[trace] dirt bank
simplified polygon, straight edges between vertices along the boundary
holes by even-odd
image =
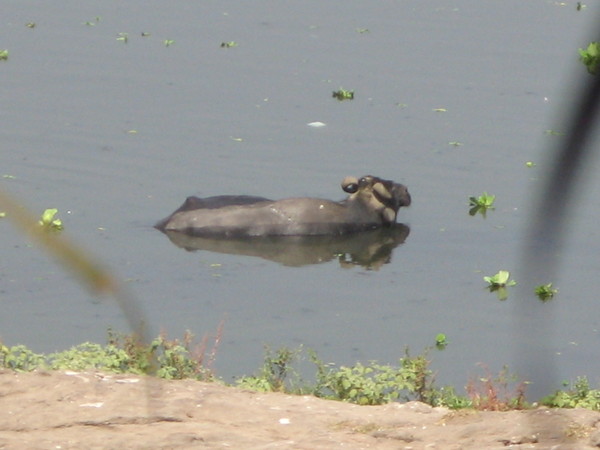
[[[389,449],[494,449],[508,448],[563,449],[587,449],[600,447],[600,413],[584,410],[544,409],[504,412],[453,412],[416,402],[378,406],[361,406],[303,396],[294,396],[276,393],[257,393],[219,385],[188,380],[172,381],[129,375],[117,375],[88,372],[49,372],[18,373],[0,370],[0,449],[96,448],[121,449],[225,448],[248,449],[285,448],[301,449],[364,448]]]

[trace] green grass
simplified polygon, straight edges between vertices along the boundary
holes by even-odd
[[[578,377],[574,383],[565,383],[569,388],[564,391],[557,391],[553,394],[544,398],[541,403],[547,406],[562,408],[583,408],[600,411],[600,390],[596,389],[591,389],[587,377]]]
[[[396,401],[409,401],[416,400],[435,406],[441,406],[453,409],[462,409],[466,408],[503,410],[509,406],[525,408],[524,391],[526,383],[522,383],[511,391],[508,386],[513,380],[509,378],[506,368],[494,377],[488,371],[477,381],[470,380],[466,396],[458,394],[452,386],[437,387],[434,372],[430,369],[429,348],[419,355],[412,356],[407,348],[397,364],[381,364],[375,361],[364,364],[360,362],[350,366],[338,366],[332,363],[325,363],[311,350],[304,352],[302,347],[294,350],[284,347],[275,351],[266,349],[263,365],[255,375],[242,377],[235,382],[238,387],[265,392],[283,392],[291,394],[313,395],[320,398],[347,402],[363,405],[379,405]],[[297,364],[308,358],[316,368],[315,382],[307,382],[300,377]]]
[[[458,394],[452,386],[438,387],[428,358],[429,348],[414,357],[407,349],[397,364],[381,364],[375,361],[346,366],[323,362],[314,351],[283,347],[273,351],[267,347],[262,365],[254,375],[240,377],[233,385],[262,392],[282,392],[291,394],[312,395],[322,398],[364,405],[379,405],[391,402],[417,400],[433,406],[442,406],[447,408],[503,411],[530,408],[525,399],[525,391],[529,383],[510,373],[506,367],[494,375],[483,365],[483,376],[471,378],[465,386],[466,394]],[[208,336],[195,344],[193,334],[186,332],[181,340],[158,336],[148,345],[144,345],[133,335],[122,335],[109,330],[107,343],[103,345],[87,342],[63,351],[44,355],[36,353],[22,345],[8,346],[0,342],[0,367],[17,371],[48,370],[98,370],[103,372],[146,374],[168,379],[192,379],[204,381],[219,381],[212,369],[222,330],[222,325],[212,339],[212,347],[208,348]],[[567,389],[543,398],[540,403],[550,407],[600,409],[600,390],[590,388],[587,377],[579,377],[573,384],[564,383]],[[308,382],[300,377],[297,364],[308,359],[316,369],[314,381]]]
[[[220,336],[215,337],[212,350],[207,353],[207,337],[195,346],[193,334],[186,332],[182,340],[170,340],[164,335],[160,335],[148,345],[143,345],[135,335],[120,335],[109,330],[107,345],[86,342],[64,351],[45,355],[36,353],[22,345],[8,347],[0,342],[0,367],[20,371],[31,371],[37,369],[64,370],[98,370],[117,373],[130,373],[154,375],[167,379],[186,379],[190,378],[209,382],[215,378],[211,368]]]

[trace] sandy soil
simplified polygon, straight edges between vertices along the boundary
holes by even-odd
[[[122,449],[226,448],[245,449],[291,448],[296,449],[372,448],[381,449],[492,449],[510,448],[561,449],[587,449],[600,447],[600,413],[584,410],[539,409],[527,411],[497,412],[454,412],[416,402],[378,406],[361,406],[303,396],[293,396],[276,393],[257,393],[210,383],[187,380],[169,381],[131,375],[118,375],[88,372],[48,372],[18,373],[0,370],[0,449],[79,449],[83,448]]]

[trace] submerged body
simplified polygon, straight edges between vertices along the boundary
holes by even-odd
[[[345,200],[338,202],[315,198],[290,198],[275,201],[261,197],[243,196],[222,196],[205,198],[189,197],[179,209],[155,226],[162,231],[177,231],[196,236],[232,237],[283,236],[297,236],[343,234],[373,229],[394,224],[399,207],[410,205],[411,199],[406,187],[388,180],[384,180],[371,176],[365,176],[359,180],[353,177],[347,177],[342,183],[342,189],[350,194]]]

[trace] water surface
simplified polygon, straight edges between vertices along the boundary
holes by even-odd
[[[155,327],[176,338],[188,329],[200,336],[225,324],[215,370],[226,379],[258,368],[265,344],[272,347],[304,345],[315,349],[324,360],[344,364],[372,360],[394,364],[408,346],[414,354],[433,344],[437,333],[446,333],[450,344],[445,351],[430,353],[440,384],[463,386],[483,362],[495,371],[512,361],[526,339],[532,362],[540,351],[552,353],[558,369],[536,386],[586,374],[597,384],[598,315],[592,283],[598,270],[598,182],[590,178],[582,191],[564,251],[562,271],[554,281],[560,296],[546,304],[534,303],[522,331],[513,331],[519,302],[536,302],[532,286],[516,285],[504,303],[486,291],[482,277],[506,268],[518,282],[519,249],[534,193],[547,169],[546,156],[558,138],[545,130],[561,131],[563,107],[576,91],[571,74],[585,69],[577,62],[577,48],[588,45],[584,33],[598,11],[592,4],[578,13],[574,5],[539,0],[526,2],[301,2],[205,2],[175,6],[159,2],[132,3],[8,2],[3,12],[0,45],[10,50],[9,60],[0,63],[2,93],[0,157],[2,174],[14,176],[1,184],[35,212],[57,206],[68,234],[119,274],[140,299]],[[275,198],[304,195],[335,199],[344,197],[339,185],[344,176],[372,174],[408,185],[414,204],[399,214],[399,221],[410,227],[410,235],[379,270],[345,266],[336,261],[293,268],[256,257],[179,249],[151,225],[174,210],[189,195],[249,194]],[[56,351],[87,340],[103,342],[107,328],[127,329],[121,311],[112,301],[91,296],[4,220],[0,221],[0,279],[0,337],[8,344],[24,343],[37,351]],[[485,218],[468,216],[468,197],[485,191],[496,194],[496,209]],[[354,101],[337,102],[330,94],[341,87],[355,91]],[[322,129],[306,126],[315,120],[327,124]],[[236,41],[237,47],[221,48],[225,41]],[[119,33],[128,33],[128,43],[117,40]]]

